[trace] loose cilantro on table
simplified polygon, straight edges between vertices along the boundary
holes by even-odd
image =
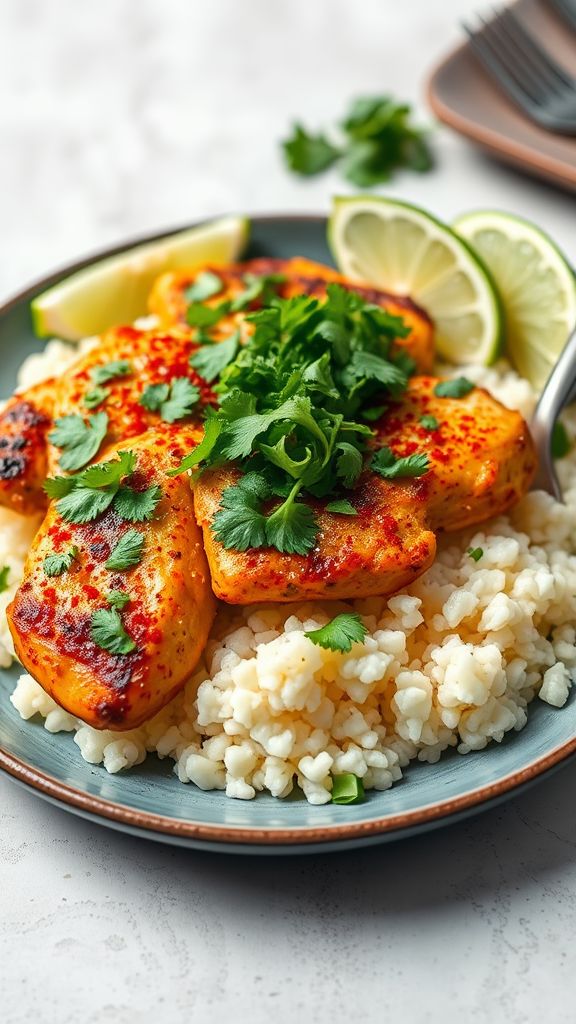
[[[0,593],[4,592],[8,589],[9,585],[9,581],[10,569],[8,565],[3,565],[5,566],[0,567]]]
[[[43,562],[43,569],[46,576],[52,577],[61,575],[69,570],[74,561],[78,557],[79,550],[77,546],[73,545],[65,552],[57,554],[48,555]]]
[[[109,609],[103,608],[98,609],[91,615],[90,634],[91,638],[96,645],[114,655],[122,656],[132,653],[137,647],[136,642],[127,634],[118,610],[114,607]]]
[[[128,451],[118,452],[118,459],[95,464],[72,476],[50,478],[45,481],[44,488],[49,497],[57,500],[56,510],[68,522],[81,524],[91,522],[112,506],[120,517],[129,521],[141,522],[151,519],[161,495],[161,488],[154,485],[142,491],[137,491],[122,482],[135,471],[137,460],[135,453]]]
[[[434,394],[438,397],[454,398],[458,399],[464,397],[475,388],[474,384],[464,377],[459,377],[439,381],[434,388]]]
[[[368,188],[388,180],[396,170],[404,167],[420,172],[428,171],[433,165],[432,155],[423,130],[415,127],[411,120],[411,107],[387,96],[361,97],[354,101],[340,125],[336,139],[327,138],[324,133],[311,134],[300,124],[295,124],[292,135],[282,143],[285,159],[290,170],[303,176],[314,176],[339,162],[344,177],[361,188]]]
[[[394,340],[410,333],[402,320],[339,284],[329,284],[324,301],[303,294],[289,299],[271,298],[269,305],[246,316],[254,332],[246,346],[234,338],[196,350],[190,361],[209,381],[220,377],[214,388],[221,404],[208,414],[204,439],[175,472],[234,462],[247,476],[224,491],[212,526],[222,546],[241,550],[271,546],[285,553],[306,555],[315,545],[318,530],[315,513],[301,498],[329,498],[341,504],[333,510],[347,515],[356,513],[341,491],[353,490],[363,469],[365,457],[375,436],[371,427],[357,419],[366,407],[382,410],[387,397],[399,396],[405,389],[414,363],[391,348]],[[397,460],[389,453],[375,462],[389,476],[418,475],[428,469],[425,455]]]
[[[88,423],[78,414],[67,415],[56,419],[54,428],[47,437],[50,442],[63,450],[58,463],[64,471],[78,470],[87,464],[97,453],[106,435],[108,424],[108,418],[107,413],[101,412],[88,417]]]
[[[200,396],[200,389],[186,377],[180,377],[172,380],[170,384],[164,383],[150,385],[144,390],[139,403],[152,412],[158,412],[162,419],[170,423],[175,422],[190,415],[198,403]]]
[[[142,558],[145,540],[144,535],[137,530],[133,529],[129,529],[120,539],[112,550],[110,555],[105,564],[105,568],[115,571],[123,571],[136,565],[140,562]]]
[[[347,653],[351,650],[354,643],[363,643],[368,631],[357,613],[341,613],[324,626],[315,630],[305,632],[305,636],[318,646],[342,653]]]

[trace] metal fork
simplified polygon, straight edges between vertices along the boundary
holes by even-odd
[[[539,462],[537,474],[532,488],[546,490],[556,498],[562,501],[562,491],[556,474],[551,450],[552,432],[559,414],[573,396],[573,391],[576,380],[576,328],[566,344],[542,392],[531,422],[531,432],[536,444]]]
[[[576,3],[572,0],[550,0],[551,5],[568,23],[571,27],[576,29]]]
[[[471,48],[492,78],[496,80],[509,96],[530,118],[551,131],[569,135],[576,134],[576,81],[549,55],[524,26],[511,8],[496,9],[493,18],[479,17],[481,28],[475,29],[468,25],[463,26],[469,37]]]

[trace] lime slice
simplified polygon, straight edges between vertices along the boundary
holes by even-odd
[[[223,265],[236,259],[246,244],[249,233],[249,221],[245,218],[231,216],[165,237],[157,241],[140,245],[91,265],[64,280],[35,298],[30,305],[35,333],[40,337],[55,336],[68,340],[75,340],[101,332],[114,324],[131,323],[146,312],[149,292],[156,276],[166,270],[187,269],[205,263]]]
[[[456,364],[475,363],[489,365],[501,354],[502,320],[500,302],[489,273],[470,248],[449,229],[428,213],[413,205],[382,197],[344,197],[335,199],[328,230],[329,242],[339,269],[352,280],[363,281],[395,294],[408,295],[432,317],[435,325],[437,350],[442,357]]]
[[[576,323],[576,283],[573,271],[561,252],[546,234],[529,222],[515,216],[495,211],[478,211],[460,216],[453,226],[479,254],[494,276],[503,301],[506,321],[506,345],[508,353],[518,371],[538,390],[542,388]]]

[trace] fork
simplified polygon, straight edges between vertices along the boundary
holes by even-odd
[[[571,27],[576,29],[576,2],[573,0],[550,0],[551,5],[568,23]]]
[[[551,131],[568,135],[576,134],[576,80],[545,51],[510,8],[495,9],[495,16],[489,19],[479,16],[481,27],[477,30],[465,24],[463,26],[469,37],[471,48],[492,78],[496,80],[509,96],[530,118]]]
[[[568,340],[543,389],[530,425],[532,435],[536,445],[538,457],[538,469],[533,485],[533,489],[542,489],[547,491],[558,500],[562,502],[562,492],[556,473],[551,448],[552,434],[555,423],[560,413],[571,399],[576,378],[576,328]]]

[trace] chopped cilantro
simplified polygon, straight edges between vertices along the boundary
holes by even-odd
[[[187,323],[193,327],[206,328],[211,327],[218,323],[226,314],[229,310],[229,303],[225,302],[213,307],[207,306],[200,302],[195,301],[190,303],[187,309],[186,316]]]
[[[347,499],[342,499],[329,502],[326,506],[326,511],[339,514],[356,516],[358,514],[356,508]]]
[[[99,386],[97,386],[84,394],[83,399],[83,404],[90,409],[95,408],[102,403],[109,397],[110,393],[109,389]]]
[[[188,303],[199,302],[203,302],[207,299],[212,297],[222,291],[223,287],[223,280],[216,274],[209,271],[202,271],[196,278],[192,285],[188,287],[185,293],[185,298]]]
[[[121,482],[130,476],[136,467],[136,455],[130,451],[121,451],[117,459],[95,464],[72,476],[50,478],[45,481],[44,488],[49,497],[57,500],[56,510],[67,521],[75,523],[86,523],[92,521],[102,514],[112,505],[119,516],[129,521],[142,522],[151,518],[161,495],[161,488],[155,484],[143,491],[136,491]]]
[[[122,571],[130,568],[138,564],[142,558],[145,540],[144,535],[137,530],[133,529],[129,529],[120,539],[117,544],[113,548],[109,557],[105,564],[106,569],[117,571]]]
[[[347,773],[333,776],[332,795],[332,803],[343,805],[358,803],[363,801],[365,797],[365,793],[362,779],[351,773]]]
[[[84,524],[92,521],[105,512],[114,500],[115,491],[101,490],[78,486],[58,500],[56,506],[59,515],[67,522]]]
[[[481,559],[484,553],[483,549],[480,546],[475,548],[469,548],[467,552],[472,559],[477,562]]]
[[[55,419],[55,427],[47,437],[50,442],[63,450],[59,460],[60,467],[66,471],[78,470],[87,464],[97,453],[106,435],[108,424],[108,415],[102,412],[88,417],[88,424],[76,413]]]
[[[200,389],[186,377],[180,377],[172,380],[171,384],[163,383],[148,386],[144,391],[140,399],[140,404],[154,412],[158,412],[162,419],[169,423],[173,423],[190,415],[197,404],[200,397]]]
[[[43,562],[43,569],[46,576],[51,577],[58,576],[69,570],[72,564],[77,557],[79,552],[78,546],[73,545],[65,552],[57,554],[48,555]]]
[[[287,165],[291,171],[303,176],[311,176],[324,171],[339,161],[344,176],[355,185],[366,188],[388,181],[396,170],[404,167],[420,172],[429,170],[432,165],[432,156],[424,132],[412,124],[410,106],[387,96],[359,97],[352,104],[347,114],[339,126],[339,138],[334,140],[323,133],[311,134],[300,124],[295,124],[291,136],[282,145]]]
[[[116,609],[121,610],[132,600],[131,595],[123,591],[113,589],[107,594],[107,603]]]
[[[190,365],[209,383],[215,380],[222,372],[235,358],[238,352],[240,340],[239,332],[234,332],[229,338],[213,345],[203,347],[194,352],[190,358]]]
[[[133,371],[132,364],[127,360],[115,360],[93,367],[90,372],[91,378],[95,385],[102,385],[116,378],[130,375]]]
[[[315,644],[324,648],[343,653],[347,653],[351,650],[354,643],[363,643],[368,631],[357,613],[343,613],[338,615],[324,626],[316,630],[305,632],[305,636]]]
[[[114,498],[114,509],[122,519],[133,522],[142,522],[150,520],[162,495],[161,487],[154,485],[143,491],[137,491],[126,486],[120,486]]]
[[[139,399],[139,403],[151,412],[157,412],[168,398],[170,391],[170,385],[165,382],[147,386]]]
[[[284,553],[305,555],[314,547],[317,529],[314,513],[310,507],[295,500],[300,488],[297,482],[286,498],[277,508],[267,515],[262,511],[263,502],[272,497],[272,491],[264,478],[254,473],[249,473],[236,484],[225,489],[222,495],[220,506],[213,520],[213,527],[215,535],[225,548],[244,551],[250,548],[273,547]]]
[[[383,447],[374,454],[369,467],[385,479],[394,479],[404,477],[417,477],[425,474],[430,469],[428,457],[425,453],[415,453],[409,456],[397,458],[389,447]]]
[[[432,415],[423,415],[419,421],[421,425],[425,430],[430,431],[434,431],[438,430],[439,424],[438,420]]]
[[[562,422],[558,420],[554,424],[551,441],[551,451],[553,458],[558,459],[564,458],[570,451],[572,447],[572,443],[568,434]]]
[[[458,377],[439,381],[434,388],[434,394],[438,397],[454,398],[458,399],[464,397],[474,389],[475,385],[464,377]]]
[[[109,609],[103,608],[97,609],[91,617],[90,632],[91,639],[96,645],[114,655],[123,656],[135,651],[137,646],[135,642],[126,632],[119,611],[114,607]]]
[[[4,592],[8,589],[9,585],[9,579],[10,569],[8,565],[5,565],[0,568],[0,593]]]

